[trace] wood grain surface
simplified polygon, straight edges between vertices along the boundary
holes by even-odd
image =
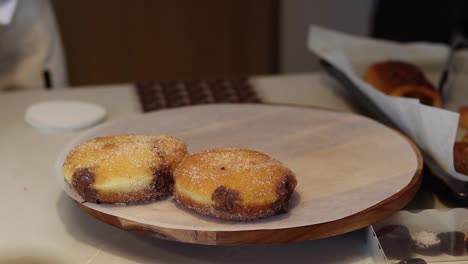
[[[122,229],[150,236],[182,242],[215,245],[271,244],[295,242],[323,238],[352,231],[376,222],[403,208],[415,195],[421,184],[422,158],[418,149],[409,139],[397,132],[366,118],[350,114],[296,107],[252,106],[236,106],[219,105],[192,107],[157,112],[132,119],[127,119],[92,130],[74,141],[69,148],[86,139],[108,134],[123,133],[170,133],[186,140],[191,151],[222,146],[222,142],[231,139],[234,146],[249,146],[267,153],[279,159],[294,170],[299,181],[296,191],[298,198],[288,214],[253,222],[236,223],[198,216],[175,205],[173,199],[138,206],[116,207],[109,205],[82,204],[79,197],[64,186],[65,190],[85,212],[102,221]],[[187,120],[196,120],[200,121],[189,124]],[[155,125],[148,125],[150,119]]]
[[[141,80],[184,80],[240,77],[273,73],[277,55],[275,33],[278,29],[274,24],[274,1],[264,0],[251,1],[245,0],[228,0],[220,1],[212,0],[196,1],[186,0],[164,1],[142,0],[137,1],[117,0],[94,0],[71,1],[52,0],[66,55],[70,82],[72,86],[133,82]]]

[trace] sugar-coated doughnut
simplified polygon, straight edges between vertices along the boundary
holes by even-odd
[[[249,220],[271,216],[287,210],[291,196],[296,186],[296,178],[292,171],[277,161],[265,154],[255,151],[243,149],[213,149],[187,156],[175,170],[175,190],[174,195],[177,202],[183,206],[199,213],[229,220]]]
[[[79,194],[85,201],[99,203],[130,203],[147,201],[167,196],[172,194],[174,184],[173,173],[175,168],[187,153],[187,147],[182,141],[170,136],[134,135],[117,135],[97,138],[84,142],[75,147],[68,155],[63,165],[65,180],[71,188]]]

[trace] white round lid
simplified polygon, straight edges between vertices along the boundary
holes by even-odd
[[[61,132],[77,130],[87,128],[97,124],[104,120],[106,117],[106,109],[99,105],[92,103],[77,101],[55,100],[53,101],[48,101],[36,103],[28,107],[25,116],[25,121],[31,126],[44,131],[51,132]]]

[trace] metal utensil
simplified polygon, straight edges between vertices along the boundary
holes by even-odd
[[[442,99],[442,103],[444,103],[445,95],[447,90],[451,83],[451,77],[454,70],[453,62],[454,60],[454,54],[456,51],[466,47],[467,41],[463,33],[459,30],[455,30],[452,39],[448,56],[439,81],[437,88],[440,95]]]

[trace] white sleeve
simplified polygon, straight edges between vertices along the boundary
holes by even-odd
[[[17,0],[0,0],[0,25],[8,25],[11,21],[15,10],[17,5]]]

